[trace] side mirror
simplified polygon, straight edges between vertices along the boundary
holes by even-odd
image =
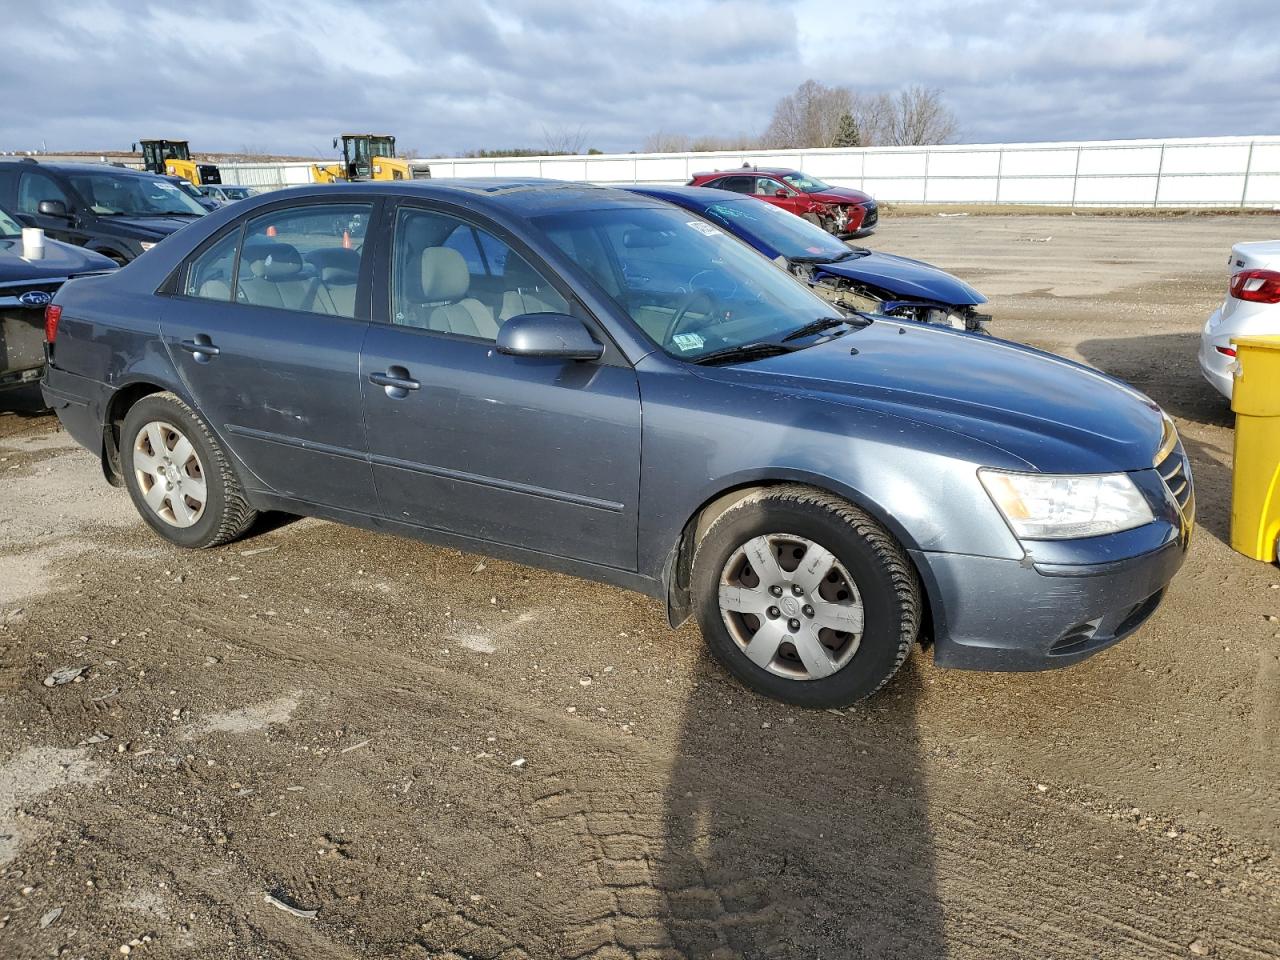
[[[69,216],[65,203],[60,200],[47,200],[39,202],[37,208],[40,215],[65,218]]]
[[[789,192],[785,188],[780,188],[775,191],[775,197],[780,198],[785,198],[789,196]]]
[[[555,358],[570,360],[597,360],[604,354],[604,347],[593,338],[584,323],[575,317],[553,313],[530,313],[512,317],[503,323],[498,334],[496,346],[499,353],[515,356]]]

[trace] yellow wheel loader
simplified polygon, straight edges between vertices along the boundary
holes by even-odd
[[[369,180],[392,180],[430,178],[430,171],[426,164],[395,157],[395,137],[387,135],[363,134],[344,134],[333,140],[333,147],[337,149],[340,141],[342,146],[342,161],[331,164],[312,164],[313,182],[326,183]]]
[[[198,164],[191,160],[188,141],[168,140],[140,140],[145,170],[162,175],[177,176],[187,180],[194,185],[211,184],[218,184],[222,183],[219,168],[212,164]],[[137,152],[139,144],[132,144],[132,151]]]

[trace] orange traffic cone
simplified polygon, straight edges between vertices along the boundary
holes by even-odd
[[[266,231],[266,236],[271,237],[277,237],[277,228],[273,225],[269,225]]]
[[[345,249],[352,249],[352,244],[349,232],[350,231],[344,230],[342,240],[342,247]]]

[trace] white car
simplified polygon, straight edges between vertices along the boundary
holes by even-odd
[[[1280,334],[1280,241],[1261,241],[1235,244],[1228,261],[1229,283],[1227,297],[1209,318],[1202,333],[1199,361],[1202,374],[1225,398],[1231,399],[1236,365],[1236,353],[1231,342],[1233,338],[1247,335]]]

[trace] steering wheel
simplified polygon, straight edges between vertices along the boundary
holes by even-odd
[[[714,308],[714,301],[709,293],[705,290],[696,290],[684,295],[678,303],[664,335],[664,343],[672,343],[674,337],[679,331],[680,327],[686,316],[696,305],[705,304],[707,313]]]

